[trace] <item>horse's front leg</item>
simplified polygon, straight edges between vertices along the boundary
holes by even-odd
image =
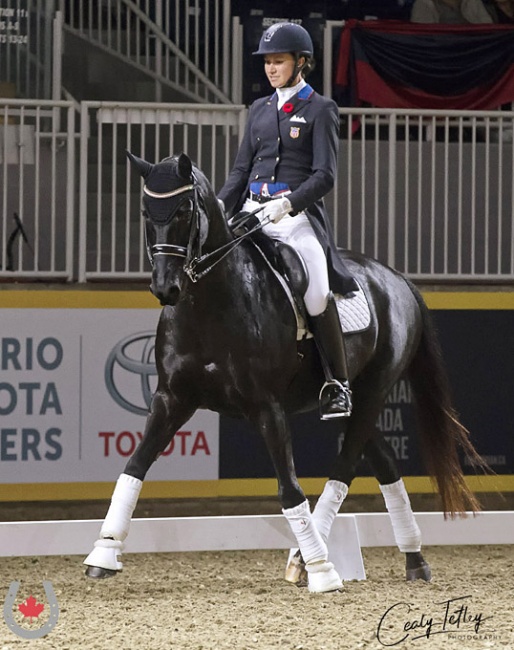
[[[279,404],[275,403],[268,409],[261,411],[257,418],[258,427],[266,443],[277,477],[279,488],[278,494],[282,505],[282,511],[288,522],[297,541],[307,572],[309,592],[328,592],[342,588],[342,582],[332,563],[328,561],[328,551],[326,543],[320,534],[311,513],[309,503],[297,480],[293,457],[290,429],[284,410]]]
[[[165,449],[178,429],[193,415],[195,409],[188,406],[181,405],[167,393],[157,391],[153,397],[142,440],[129,460],[124,471],[119,477],[114,490],[109,508],[94,549],[83,562],[87,566],[86,575],[93,578],[101,578],[110,577],[123,568],[120,559],[124,541],[128,535],[131,518],[137,503],[144,479],[151,465]]]

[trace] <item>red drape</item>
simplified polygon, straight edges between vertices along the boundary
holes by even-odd
[[[469,109],[481,110],[495,109],[504,104],[514,101],[514,27],[509,25],[435,25],[408,23],[393,21],[360,21],[350,20],[345,26],[342,33],[335,77],[335,84],[341,104],[357,106],[365,102],[377,107],[394,108]]]

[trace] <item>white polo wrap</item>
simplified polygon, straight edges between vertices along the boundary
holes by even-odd
[[[317,502],[312,515],[315,524],[324,542],[326,543],[334,520],[342,504],[348,493],[348,486],[344,483],[334,480],[330,480],[325,483],[324,489]]]
[[[295,536],[304,561],[306,563],[311,562],[326,561],[328,556],[328,552],[326,544],[323,540],[314,523],[310,509],[309,503],[306,499],[303,503],[293,508],[282,510],[290,525],[291,529]]]
[[[391,521],[394,533],[395,540],[400,551],[405,552],[419,552],[421,548],[421,533],[413,514],[410,503],[409,497],[407,493],[402,478],[394,483],[380,486]]]
[[[122,473],[118,479],[111,499],[111,503],[101,529],[100,536],[102,538],[112,537],[116,540],[124,541],[128,534],[130,523],[142,486],[142,481],[126,474]]]

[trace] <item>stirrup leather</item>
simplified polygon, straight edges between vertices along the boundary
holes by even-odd
[[[326,420],[344,417],[348,417],[351,415],[352,407],[351,391],[347,382],[343,383],[336,379],[325,381],[319,393],[319,411],[321,420]],[[340,403],[344,400],[344,404]]]

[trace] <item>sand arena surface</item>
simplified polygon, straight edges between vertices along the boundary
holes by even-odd
[[[14,608],[16,621],[23,627],[38,629],[46,619],[47,607],[31,625],[16,607],[32,594],[39,602],[47,603],[42,580],[51,580],[61,610],[57,625],[45,638],[33,640],[20,639],[0,619],[0,650],[36,649],[69,650],[248,650],[252,649],[321,650],[346,650],[395,648],[401,650],[480,650],[485,648],[514,650],[514,546],[427,547],[422,550],[433,571],[432,583],[405,583],[404,558],[395,548],[362,549],[368,580],[346,583],[341,593],[315,595],[286,583],[283,579],[287,551],[255,551],[206,553],[124,554],[124,571],[112,579],[97,581],[84,577],[83,556],[0,558],[0,588],[2,607],[11,581],[21,582]],[[202,504],[139,504],[137,516],[171,516],[188,514],[263,514],[279,512],[275,499],[266,504],[211,503],[208,512]],[[65,506],[61,504],[0,506],[1,520],[69,518],[103,518],[105,503]],[[374,510],[367,500],[362,507]],[[430,510],[428,501],[419,510]]]
[[[285,551],[269,551],[127,555],[123,572],[111,580],[94,581],[85,577],[79,556],[3,559],[0,566],[0,583],[5,594],[12,579],[21,581],[17,604],[30,595],[45,603],[42,580],[52,581],[60,607],[60,616],[56,627],[44,639],[24,640],[12,633],[3,622],[0,626],[0,650],[24,648],[70,650],[105,650],[112,648],[155,650],[235,650],[284,648],[292,650],[345,650],[393,648],[404,649],[514,649],[513,575],[514,569],[514,546],[467,547],[430,547],[425,553],[432,566],[434,576],[431,584],[404,582],[403,558],[394,548],[363,549],[368,580],[347,582],[342,593],[315,595],[286,583],[282,578],[286,557]],[[44,613],[31,625],[19,614],[17,619],[22,626],[38,628],[44,620]],[[428,619],[432,619],[431,634],[427,639]]]

